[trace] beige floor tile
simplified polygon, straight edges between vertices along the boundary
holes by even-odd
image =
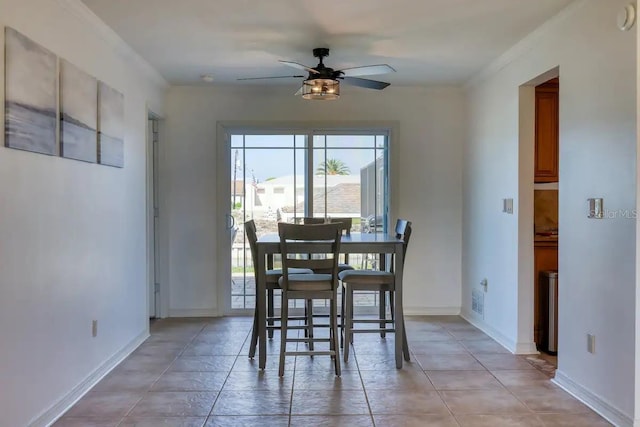
[[[214,392],[149,392],[143,398],[133,409],[128,416],[135,417],[205,417],[209,415],[218,394]]]
[[[283,377],[280,377],[277,370],[247,371],[237,371],[233,370],[229,375],[224,385],[224,390],[261,390],[284,391],[291,391],[293,382],[293,375],[288,371]]]
[[[136,404],[144,395],[140,393],[124,392],[97,392],[91,391],[74,405],[65,415],[69,417],[110,417],[112,418],[125,416]]]
[[[404,415],[427,414],[449,414],[448,410],[438,393],[434,391],[420,392],[409,390],[371,390],[366,392],[372,414],[391,414]]]
[[[365,415],[369,413],[369,409],[367,403],[364,392],[359,390],[324,390],[320,391],[314,390],[294,390],[293,395],[291,413],[293,415]]]
[[[202,342],[198,343],[192,343],[185,347],[181,356],[236,356],[241,353],[242,343],[227,343],[223,342],[217,343]],[[245,355],[249,352],[247,347],[247,351]]]
[[[501,345],[495,341],[490,339],[484,339],[482,340],[461,340],[460,342],[467,350],[473,354],[484,353],[510,354],[508,350]]]
[[[184,350],[186,346],[184,343],[176,342],[145,342],[132,353],[132,355],[144,355],[153,356],[157,355],[162,354],[169,356],[177,356],[181,354]]]
[[[453,417],[449,415],[438,415],[422,414],[420,415],[374,415],[376,426],[383,427],[458,427],[459,425]]]
[[[464,354],[469,353],[467,349],[457,341],[453,340],[449,341],[412,341],[409,346],[411,351],[416,355],[421,354]]]
[[[228,416],[212,415],[207,421],[204,427],[289,427],[289,416]]]
[[[162,372],[168,368],[175,358],[175,355],[132,355],[127,358],[118,366],[118,370],[127,371],[143,371]]]
[[[547,384],[551,384],[549,378],[543,373],[537,370],[526,370],[522,371],[516,370],[497,370],[492,371],[493,375],[504,385],[509,388],[514,387],[530,387],[533,385],[539,385],[544,386]]]
[[[453,354],[451,355],[416,355],[415,357],[417,361],[425,371],[434,370],[486,370],[486,368],[479,363],[474,357],[469,354]]]
[[[228,371],[204,372],[181,372],[171,371],[163,374],[152,387],[150,391],[220,391],[228,375]]]
[[[147,418],[126,417],[118,427],[203,427],[207,417],[176,417],[154,418],[155,417]]]
[[[150,338],[97,385],[56,423],[55,427],[163,427],[202,427],[206,420],[208,427],[281,427],[288,426],[291,412],[291,426],[371,426],[374,417],[377,427],[414,426],[542,426],[609,426],[607,422],[549,381],[550,374],[521,356],[515,356],[458,316],[407,316],[406,321],[412,361],[399,370],[395,368],[395,335],[389,333],[385,339],[376,334],[356,334],[348,364],[342,363],[343,377],[335,377],[333,363],[329,357],[287,357],[285,377],[278,377],[279,332],[267,344],[267,370],[258,370],[258,359],[247,358],[252,321],[251,317],[168,319],[152,322]]]
[[[182,372],[223,371],[229,372],[236,361],[236,356],[181,356],[175,360],[169,368],[169,371]]]
[[[311,427],[309,426],[318,427],[373,427],[372,417],[368,415],[353,415],[333,416],[329,415],[325,416],[310,416],[300,415],[298,416],[292,416],[290,427]]]
[[[544,423],[534,414],[528,414],[526,415],[458,415],[456,418],[461,427],[545,427]]]
[[[75,418],[67,417],[61,418],[52,425],[52,427],[114,427],[118,426],[121,418],[119,417],[113,418],[73,417]]]
[[[530,412],[528,408],[514,397],[512,394],[505,390],[470,390],[466,391],[442,391],[441,395],[447,405],[454,415],[471,414],[514,414]]]
[[[248,371],[259,372],[259,358],[257,352],[255,359],[250,359],[244,355],[239,355],[233,367],[232,371]],[[279,358],[275,355],[271,355],[267,357],[265,369],[270,370],[278,370],[279,366]],[[287,357],[285,360],[285,370],[293,370],[295,366],[295,357]],[[330,359],[327,356],[326,359]]]
[[[395,370],[375,371],[360,371],[365,390],[410,390],[418,392],[429,391],[433,391],[434,387],[423,372],[409,371],[393,369]]]
[[[336,376],[333,370],[318,370],[308,371],[300,369],[296,369],[293,385],[294,389],[315,390],[335,390],[339,389],[346,390],[362,390],[363,387],[359,372],[355,370],[345,370],[340,377]]]
[[[473,356],[485,367],[490,370],[532,370],[536,368],[526,361],[523,357],[510,354],[498,354],[480,353]]]
[[[295,359],[295,367],[296,371],[316,371],[335,372],[334,365],[334,361],[328,356],[317,356],[312,358],[308,356],[297,356]],[[340,353],[340,363],[342,371],[353,370],[358,371],[358,365],[354,356],[352,355],[347,363],[344,362],[342,358],[342,353]],[[293,362],[294,358],[287,357],[287,362]],[[273,358],[277,361],[277,356]]]
[[[504,389],[503,385],[488,371],[426,371],[428,376],[436,390],[462,390],[485,389]]]
[[[571,413],[579,413],[592,412],[589,408],[567,393],[562,390],[551,390],[543,388],[528,389],[524,388],[512,389],[513,394],[524,403],[532,410],[536,412]]]
[[[396,369],[396,365],[395,354],[389,355],[383,357],[373,354],[375,355],[357,355],[357,366],[360,371],[368,370],[392,370]],[[408,362],[403,359],[402,369],[407,370],[421,370],[420,366],[415,359]]]
[[[612,425],[603,418],[593,412],[589,414],[539,414],[538,416],[544,423],[545,427],[607,427]]]
[[[223,390],[216,402],[213,408],[212,415],[216,416],[221,415],[282,415],[289,414],[291,398],[291,390],[278,391],[266,390],[251,390],[229,391]]]
[[[91,391],[117,392],[119,391],[142,392],[140,393],[147,391],[160,376],[160,373],[152,371],[123,371],[117,368],[100,381]]]
[[[416,341],[455,341],[455,339],[449,332],[444,329],[438,330],[408,330],[407,333],[408,333],[410,348],[414,343]]]

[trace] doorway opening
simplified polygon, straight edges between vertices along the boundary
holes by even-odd
[[[558,337],[558,286],[559,282],[558,265],[558,194],[559,172],[559,78],[555,77],[535,86],[535,147],[534,170],[534,341],[543,358],[557,367]]]

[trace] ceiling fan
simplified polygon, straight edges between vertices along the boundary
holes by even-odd
[[[295,95],[302,95],[304,99],[325,100],[330,100],[339,98],[340,94],[340,81],[348,84],[369,89],[381,90],[389,86],[390,83],[356,77],[357,76],[363,76],[383,74],[394,72],[396,70],[387,64],[383,64],[363,66],[335,70],[324,65],[323,58],[329,56],[329,48],[315,48],[313,51],[313,56],[319,58],[319,64],[313,68],[296,62],[280,60],[279,62],[291,67],[307,71],[308,75],[277,76],[267,77],[243,78],[237,80],[254,80],[288,78],[306,78],[300,88]]]

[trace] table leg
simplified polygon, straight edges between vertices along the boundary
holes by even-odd
[[[395,302],[395,349],[396,367],[401,370],[403,363],[404,331],[404,322],[402,302],[403,300],[403,266],[404,262],[403,257],[403,243],[398,243],[395,248]]]
[[[256,310],[258,322],[258,339],[259,361],[259,368],[264,369],[266,365],[266,272],[265,257],[266,255],[264,249],[259,246],[258,251],[257,270],[258,268],[258,283],[256,283]]]

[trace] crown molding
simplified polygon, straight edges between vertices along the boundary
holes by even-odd
[[[116,54],[132,65],[153,83],[158,86],[164,88],[168,88],[169,84],[160,73],[145,60],[110,27],[103,21],[87,6],[79,0],[54,0],[58,3],[65,9],[90,26],[105,41],[113,48]]]
[[[538,45],[538,41],[548,33],[561,22],[570,16],[577,10],[585,5],[588,0],[575,0],[563,9],[525,37],[472,77],[464,84],[464,88],[468,90],[472,88],[504,68],[517,59],[521,57]]]

